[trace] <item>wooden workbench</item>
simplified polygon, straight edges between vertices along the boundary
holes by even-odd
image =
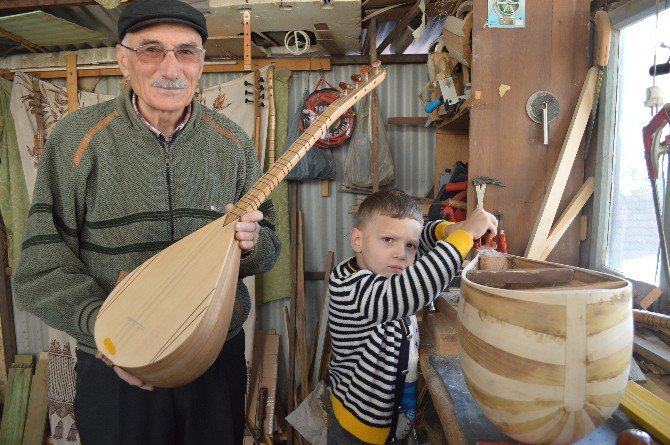
[[[467,388],[460,367],[456,337],[457,317],[456,301],[458,297],[458,291],[453,291],[436,300],[437,313],[423,312],[420,323],[421,346],[419,351],[420,371],[430,394],[447,441],[451,445],[476,444],[480,442],[498,442],[519,443],[506,436],[490,423],[476,405]],[[589,436],[577,442],[577,444],[613,444],[619,432],[625,429],[634,427],[630,420],[621,410],[617,410],[607,422]]]

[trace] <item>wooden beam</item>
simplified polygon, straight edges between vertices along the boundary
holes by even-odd
[[[635,352],[646,360],[651,362],[667,371],[670,371],[670,347],[661,340],[651,331],[643,329],[636,329],[634,337],[634,343],[633,348]]]
[[[38,45],[35,44],[24,38],[9,32],[3,29],[0,29],[0,35],[8,38],[9,39],[18,43],[33,53],[40,52],[44,53],[46,50]]]
[[[556,223],[549,234],[545,245],[539,259],[545,260],[580,212],[587,201],[593,193],[595,184],[595,177],[589,177],[582,186]]]
[[[529,284],[549,286],[564,283],[569,283],[573,280],[574,274],[574,270],[569,268],[534,268],[530,269],[483,270],[474,270],[467,273],[467,278],[475,283],[487,286],[496,287],[500,287],[511,284]]]
[[[634,280],[629,278],[625,278],[633,284],[633,306],[637,308],[646,309],[658,299],[663,293],[662,289],[654,285],[640,281]]]
[[[327,23],[315,23],[314,26],[317,39],[317,43],[321,45],[330,55],[340,55],[345,54],[341,47],[337,44],[331,31]]]
[[[397,24],[394,28],[384,40],[377,48],[377,52],[382,53],[386,47],[387,47],[402,33],[413,19],[421,12],[420,8],[421,0],[417,0],[417,1]],[[428,0],[427,4],[431,1]]]
[[[0,4],[0,12],[7,12],[19,10],[30,9],[55,8],[77,6],[95,5],[99,3],[92,0],[3,0]]]
[[[43,443],[45,429],[47,417],[47,394],[49,352],[41,352],[35,368],[35,372],[32,379],[27,411],[26,420],[22,442],[22,445],[31,445]]]
[[[251,33],[250,14],[249,10],[245,10],[243,14],[243,29],[244,43],[243,50],[244,70],[248,71],[252,70],[251,63]]]
[[[294,71],[330,71],[331,67],[331,62],[329,58],[311,58],[307,59],[291,58],[283,59],[257,59],[252,61],[252,69],[259,69],[267,65],[272,64],[278,68],[284,68]],[[120,69],[114,66],[109,67],[93,68],[88,68],[80,67],[77,71],[77,77],[98,77],[121,76]],[[202,71],[208,73],[233,72],[242,72],[246,71],[241,60],[237,60],[231,64],[218,63],[206,64]],[[63,69],[43,71],[33,71],[27,69],[23,71],[32,76],[41,79],[67,78],[67,70]],[[13,80],[13,73],[1,76],[9,80]]]
[[[382,65],[399,64],[427,64],[427,54],[403,54],[401,55],[380,55],[376,58],[381,61]],[[329,62],[333,65],[351,65],[360,64],[365,65],[369,64],[369,55],[354,55],[352,56],[345,56],[331,57]]]
[[[69,112],[77,111],[79,103],[78,105],[77,62],[77,55],[73,53],[67,55],[66,61],[67,65],[66,74],[66,85],[68,100],[68,106]]]

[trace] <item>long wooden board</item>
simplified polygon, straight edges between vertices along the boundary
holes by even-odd
[[[565,139],[546,194],[533,230],[524,256],[531,259],[542,259],[542,254],[548,239],[554,219],[577,153],[579,148],[594,100],[597,74],[597,68],[592,67],[587,74]]]

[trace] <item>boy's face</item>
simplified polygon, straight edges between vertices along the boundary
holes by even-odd
[[[354,250],[359,267],[370,270],[374,273],[387,277],[401,272],[414,262],[422,230],[422,225],[414,219],[410,218],[399,219],[381,215],[375,215],[358,227],[352,229],[350,236],[352,249]]]

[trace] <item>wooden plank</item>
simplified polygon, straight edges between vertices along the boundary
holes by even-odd
[[[372,91],[370,98],[371,130],[371,138],[372,174],[372,186],[373,192],[379,191],[379,132],[378,123],[379,115],[378,98],[375,91]]]
[[[565,283],[569,283],[573,280],[574,272],[572,268],[537,268],[533,269],[517,269],[495,270],[472,270],[467,273],[467,278],[475,283],[487,286],[496,287],[512,284],[531,284],[551,286],[556,284]]]
[[[13,41],[18,43],[32,53],[40,52],[45,53],[46,51],[45,49],[35,44],[24,38],[9,32],[3,29],[0,29],[0,36],[3,36]]]
[[[297,301],[297,277],[295,273],[290,273],[291,287],[289,309],[288,328],[288,348],[289,352],[288,371],[288,387],[287,412],[292,412],[297,406],[295,395],[295,371],[296,349],[295,335],[296,323]],[[289,181],[289,198],[290,202],[289,206],[290,228],[290,258],[291,270],[295,271],[297,266],[297,223],[298,187],[296,181]],[[293,445],[296,433],[292,426],[288,423],[287,428],[288,445]]]
[[[309,381],[309,371],[308,354],[306,338],[307,325],[306,320],[305,306],[304,269],[304,254],[303,231],[303,212],[299,210],[297,221],[297,266],[296,270],[297,280],[297,297],[296,301],[297,307],[297,320],[299,323],[296,330],[298,357],[300,373],[300,393],[301,401],[306,399],[310,392]]]
[[[273,64],[277,68],[284,68],[294,71],[329,71],[331,68],[331,61],[327,58],[286,58],[282,59],[258,59],[252,60],[252,69],[259,69],[269,64]],[[205,62],[203,73],[241,72],[248,71],[244,69],[243,61],[237,60],[232,63],[213,63]],[[118,67],[111,66],[109,67],[91,68],[79,67],[77,71],[77,77],[98,77],[121,76],[121,72]],[[67,78],[67,72],[64,68],[55,70],[24,70],[28,75],[42,79]],[[9,80],[13,80],[13,72],[3,77]]]
[[[544,248],[538,259],[542,261],[546,259],[577,216],[581,211],[587,201],[593,193],[595,184],[595,178],[589,177],[584,183],[573,199],[553,227],[547,238]]]
[[[629,380],[633,381],[637,383],[643,383],[647,381],[647,379],[636,360],[633,358],[631,361],[631,365],[629,373]]]
[[[670,444],[670,403],[666,402],[634,382],[629,381],[623,396],[620,407],[625,413],[629,415],[632,419],[664,444]]]
[[[626,279],[631,282],[633,286],[633,305],[637,308],[646,309],[658,299],[663,293],[662,289],[654,285],[640,281],[639,281],[628,278]]]
[[[382,65],[401,64],[427,64],[427,54],[395,54],[393,55],[378,55],[378,60],[382,61]],[[365,65],[369,64],[370,59],[368,55],[352,55],[350,56],[337,56],[329,58],[332,65]]]
[[[41,352],[35,368],[35,372],[32,380],[28,405],[25,427],[22,441],[22,445],[35,445],[42,444],[45,436],[45,430],[47,418],[47,396],[48,368],[49,356],[48,352]]]
[[[67,67],[66,72],[66,84],[68,100],[68,105],[69,113],[78,110],[78,95],[77,72],[77,55],[73,53],[74,54],[68,54],[66,58]]]
[[[376,52],[380,54],[404,31],[412,20],[421,12],[420,10],[421,0],[417,0],[414,4],[401,20],[397,22],[393,29],[376,49]],[[371,50],[374,45],[371,40]],[[430,0],[426,1],[426,3],[430,3]]]
[[[524,256],[533,259],[542,259],[543,253],[547,246],[547,240],[550,234],[551,227],[567,182],[575,160],[593,104],[596,84],[597,68],[592,67],[587,74],[566,136],[557,162],[533,230]]]
[[[25,9],[54,8],[77,6],[96,5],[97,2],[90,0],[4,0],[0,5],[0,12],[7,12]]]
[[[345,53],[337,43],[327,23],[315,23],[314,26],[317,39],[317,43],[321,45],[330,55],[341,55]]]
[[[670,372],[670,347],[662,341],[651,332],[643,329],[636,329],[634,339],[634,343],[633,348],[635,353],[661,367]]]
[[[320,360],[322,355],[318,353],[320,340],[324,338],[325,332],[328,328],[328,308],[326,304],[328,300],[328,291],[329,285],[328,278],[333,268],[334,258],[334,251],[328,251],[326,257],[324,279],[322,285],[322,292],[320,304],[319,315],[313,337],[310,355],[310,362],[309,366],[311,387],[315,387],[317,382],[318,375],[316,371],[320,369],[321,365]],[[321,342],[321,353],[323,349],[323,342]],[[319,361],[316,360],[318,356]]]
[[[454,356],[458,355],[458,346],[456,336],[456,332],[458,324],[458,319],[457,309],[447,302],[444,298],[440,296],[434,300],[435,312],[425,311],[422,321],[428,331],[433,347],[432,352],[444,356]]]
[[[0,427],[0,444],[5,445],[21,445],[25,426],[33,369],[33,357],[29,355],[17,355],[9,371],[9,379],[7,395],[4,401],[2,421]]]
[[[670,388],[666,382],[659,376],[649,372],[649,374],[644,382],[638,382],[641,386],[670,404]]]
[[[252,69],[251,60],[251,35],[250,14],[249,10],[244,10],[243,15],[243,57],[244,69],[249,71]]]
[[[469,110],[469,128],[472,135],[469,150],[469,173],[470,177],[485,176],[496,177],[506,184],[505,189],[491,188],[486,191],[487,207],[504,213],[508,248],[511,254],[523,254],[545,193],[548,180],[559,153],[571,116],[570,110],[574,109],[589,62],[588,58],[589,38],[589,2],[536,2],[526,10],[526,27],[507,31],[481,26],[488,14],[487,2],[474,2],[473,57],[477,66],[472,72],[472,89],[481,91],[483,100]],[[533,93],[542,90],[551,91],[558,99],[561,111],[556,119],[550,123],[550,144],[547,148],[541,143],[542,127],[531,121],[525,112],[526,102]],[[578,264],[579,258],[577,227],[571,226],[550,257],[555,262],[566,264]],[[576,163],[567,182],[565,193],[566,200],[561,202],[559,212],[584,182],[583,163]],[[497,92],[501,82],[511,86],[511,90],[501,98]],[[476,201],[474,190],[468,190],[468,201],[473,208]]]

